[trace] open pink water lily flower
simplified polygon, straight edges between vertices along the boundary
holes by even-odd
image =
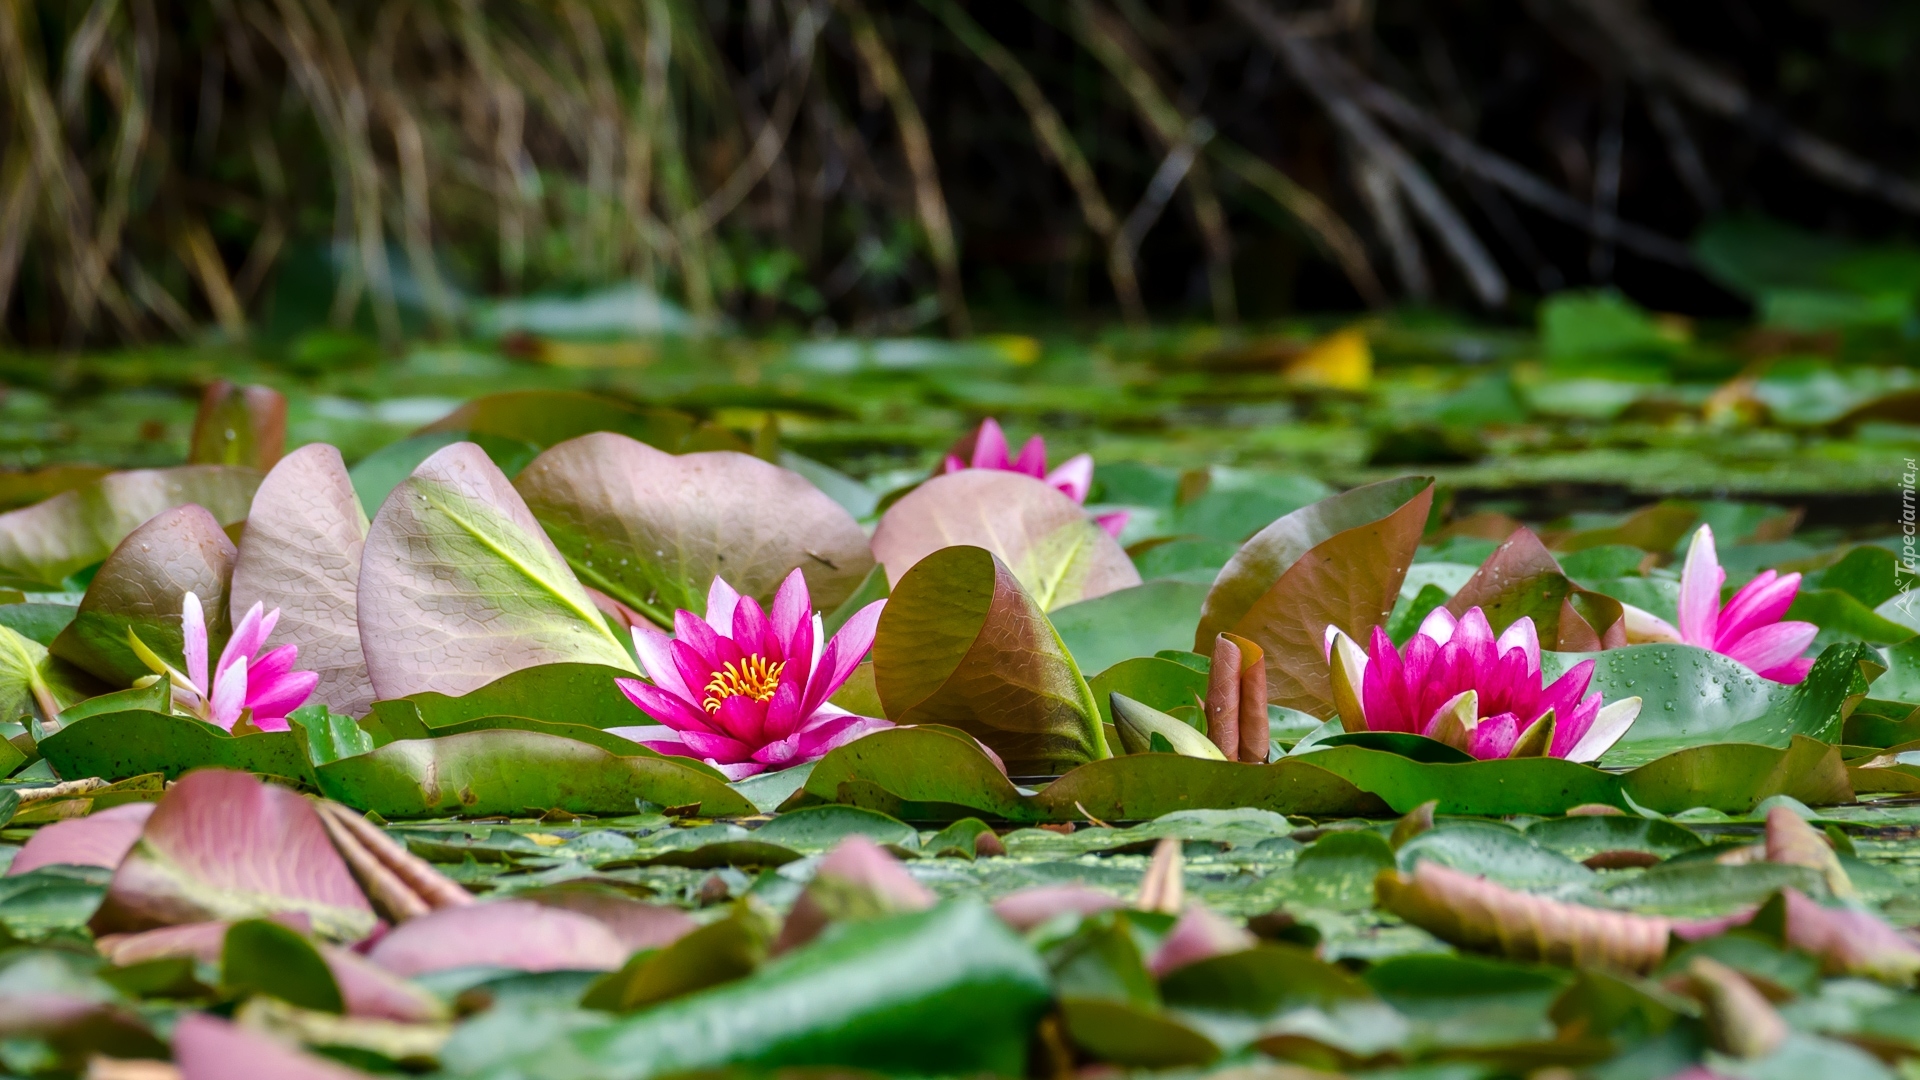
[[[1327,628],[1327,645],[1336,707],[1347,729],[1421,734],[1452,745],[1481,760],[1525,756],[1549,756],[1584,762],[1596,760],[1620,739],[1638,716],[1642,700],[1634,696],[1603,705],[1600,692],[1587,693],[1595,666],[1593,660],[1582,661],[1549,685],[1544,684],[1537,630],[1530,618],[1520,618],[1496,639],[1482,611],[1476,606],[1457,619],[1443,607],[1432,611],[1403,650],[1397,649],[1383,629],[1376,627],[1366,651],[1334,627]]]
[[[287,715],[305,703],[319,681],[319,673],[292,669],[298,657],[298,646],[287,644],[259,653],[277,624],[281,609],[264,612],[262,603],[254,603],[235,628],[209,678],[209,638],[202,604],[196,593],[188,591],[182,602],[185,673],[166,665],[134,638],[137,651],[148,666],[171,681],[175,706],[228,731],[245,715],[250,714],[252,725],[262,731],[288,731]]]
[[[1770,569],[1761,572],[1721,605],[1721,593],[1727,575],[1719,563],[1712,528],[1703,524],[1694,535],[1683,568],[1677,608],[1677,627],[1645,610],[1624,604],[1629,643],[1681,643],[1724,654],[1770,680],[1791,684],[1803,681],[1815,661],[1802,656],[1819,632],[1815,624],[1781,619],[1797,596],[1801,574],[1780,575]]]
[[[951,473],[970,468],[1017,472],[1041,480],[1083,505],[1088,497],[1093,479],[1094,463],[1090,454],[1076,455],[1052,470],[1047,470],[1047,450],[1043,436],[1033,435],[1023,446],[1017,457],[1012,456],[1004,432],[996,420],[987,417],[977,430],[970,463],[951,453],[945,460],[944,472]],[[1124,510],[1096,516],[1095,521],[1112,536],[1118,537],[1130,518],[1130,512]]]
[[[649,680],[617,679],[620,690],[656,724],[608,729],[663,754],[702,759],[733,780],[814,760],[837,747],[892,724],[885,720],[854,715],[827,702],[871,649],[884,600],[859,609],[828,642],[800,571],[796,570],[783,581],[768,611],[717,576],[711,585],[705,619],[680,609],[671,637],[647,624],[636,624],[632,630],[637,654]]]

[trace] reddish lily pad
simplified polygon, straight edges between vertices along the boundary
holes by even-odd
[[[137,470],[113,473],[25,508],[0,514],[0,579],[12,579],[47,589],[60,589],[68,577],[105,559],[134,530],[165,510],[190,504],[202,505],[222,527],[244,520],[262,475],[252,468],[212,465],[197,465],[174,468]]]
[[[1249,540],[1220,573],[1206,602],[1195,638],[1195,651],[1210,656],[1216,635],[1230,631],[1255,642],[1264,649],[1270,701],[1326,719],[1334,714],[1329,670],[1324,651],[1325,629],[1331,624],[1359,641],[1375,626],[1386,624],[1424,529],[1432,501],[1432,480],[1411,477],[1367,485],[1329,498],[1280,518]]]
[[[1082,674],[1043,612],[1003,561],[983,548],[962,546],[942,549],[919,561],[897,584],[880,618],[873,651],[875,682],[889,719],[902,724],[941,724],[964,730],[994,749],[1015,774],[1050,773],[1109,755],[1097,708]]]

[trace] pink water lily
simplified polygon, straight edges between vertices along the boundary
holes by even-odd
[[[1336,707],[1347,730],[1406,732],[1438,739],[1483,760],[1519,756],[1549,756],[1584,762],[1596,760],[1617,742],[1638,716],[1642,700],[1634,696],[1603,705],[1600,692],[1588,692],[1595,662],[1582,661],[1549,685],[1544,684],[1537,630],[1530,618],[1520,618],[1496,639],[1483,612],[1476,606],[1457,619],[1443,607],[1432,612],[1403,650],[1396,648],[1383,629],[1375,627],[1366,652],[1339,630],[1328,627],[1327,644]]]
[[[817,759],[830,750],[893,724],[885,720],[854,715],[827,702],[870,650],[885,601],[877,601],[859,610],[823,645],[824,632],[801,573],[796,569],[780,586],[768,611],[717,576],[711,585],[705,618],[677,610],[673,637],[642,623],[632,628],[636,652],[649,680],[616,679],[626,697],[657,724],[608,729],[661,753],[705,760],[733,780]]]
[[[319,673],[292,669],[298,657],[298,646],[287,644],[259,653],[277,624],[281,610],[264,611],[262,603],[254,603],[235,628],[209,678],[209,638],[202,604],[196,593],[188,591],[182,601],[185,672],[168,666],[134,637],[135,650],[154,672],[167,677],[172,685],[175,706],[228,731],[246,715],[254,727],[263,731],[288,731],[287,715],[304,704],[319,681]]]
[[[1688,644],[1726,655],[1770,680],[1789,684],[1803,682],[1814,661],[1801,656],[1819,633],[1815,624],[1781,619],[1797,596],[1801,574],[1780,575],[1772,569],[1762,571],[1722,605],[1720,598],[1727,575],[1718,560],[1712,527],[1702,524],[1693,537],[1682,572],[1677,609],[1677,627],[1647,611],[1623,603],[1629,643],[1658,642]]]
[[[958,455],[950,454],[946,457],[943,472],[951,473],[970,468],[1017,472],[1041,480],[1081,504],[1085,503],[1091,489],[1094,467],[1092,456],[1084,453],[1070,458],[1051,471],[1047,470],[1047,451],[1044,437],[1035,434],[1025,443],[1017,456],[1012,456],[1003,430],[994,418],[986,418],[975,432],[970,461],[963,461]],[[1130,512],[1124,510],[1096,516],[1095,521],[1112,536],[1118,537],[1130,518]]]

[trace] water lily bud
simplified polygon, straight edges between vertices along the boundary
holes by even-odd
[[[1176,754],[1220,760],[1228,760],[1216,744],[1189,725],[1176,718],[1114,691],[1110,696],[1111,709],[1123,748],[1130,754],[1151,752],[1153,736],[1160,736]]]

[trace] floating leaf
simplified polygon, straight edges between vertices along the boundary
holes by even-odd
[[[1432,481],[1417,477],[1372,484],[1326,499],[1277,520],[1250,539],[1223,569],[1209,593],[1195,637],[1195,651],[1210,653],[1216,635],[1228,630],[1258,643],[1265,651],[1270,701],[1326,719],[1335,713],[1323,641],[1329,624],[1356,638],[1388,620],[1427,519],[1432,498]]]
[[[255,1033],[206,1014],[194,1013],[182,1017],[173,1034],[173,1049],[181,1080],[252,1080],[270,1075],[278,1080],[365,1080],[369,1075],[326,1059],[297,1051],[265,1035]]]
[[[217,657],[230,629],[227,597],[236,551],[214,516],[195,504],[165,510],[131,533],[104,562],[90,584],[72,623],[55,639],[51,652],[114,686],[123,686],[154,672],[133,652],[129,632],[175,667],[184,667],[181,613],[184,594],[197,593],[207,618],[210,656]]]
[[[876,684],[889,719],[901,724],[942,724],[965,731],[992,747],[1016,774],[1051,773],[1109,754],[1096,705],[1083,677],[1041,609],[1000,558],[979,547],[944,548],[920,560],[897,583],[879,622],[873,653]]]
[[[695,433],[696,424],[689,415],[668,409],[638,407],[601,395],[565,390],[521,390],[489,394],[470,400],[441,419],[420,429],[421,433],[487,434],[517,439],[544,449],[592,432],[615,432],[668,451],[683,451]]]
[[[1193,707],[1197,699],[1204,700],[1209,682],[1208,672],[1156,656],[1135,658],[1123,661],[1088,679],[1089,688],[1101,710],[1103,722],[1112,723],[1110,695],[1120,693],[1162,712]]]
[[[739,903],[723,918],[691,931],[665,947],[634,955],[625,966],[595,983],[582,998],[582,1006],[614,1012],[630,1012],[751,975],[769,956],[776,925],[768,913],[750,903]]]
[[[394,741],[371,752],[325,764],[314,770],[319,786],[332,799],[391,818],[416,818],[456,812],[467,815],[514,814],[552,810],[601,815],[632,813],[638,799],[664,806],[698,805],[705,815],[754,814],[753,804],[715,777],[666,758],[655,756],[619,756],[589,744],[544,733],[509,730],[484,730],[435,738]]]
[[[341,989],[325,959],[303,934],[279,923],[263,919],[234,922],[225,934],[221,955],[221,982],[224,989],[239,996],[262,992],[302,1008],[338,1014],[346,1011]]]
[[[455,1074],[481,1068],[526,1067],[564,1055],[590,1074],[645,1076],[726,1066],[830,1065],[889,1074],[974,1073],[1017,1075],[1024,1067],[1029,1035],[1051,998],[1046,969],[1037,955],[978,902],[964,899],[928,910],[855,924],[768,964],[753,976],[680,998],[635,1015],[566,1031],[555,1026],[500,1042],[505,1033],[483,1019],[462,1029],[448,1045],[442,1060]],[[516,1017],[500,1016],[497,1024],[526,1032]]]
[[[292,732],[259,732],[237,736],[197,719],[140,708],[95,714],[72,721],[39,744],[42,755],[65,777],[97,776],[115,780],[151,773],[162,773],[170,780],[202,767],[231,768],[290,778],[303,778],[311,772],[301,739]]]
[[[1140,584],[1140,577],[1124,550],[1074,502],[1044,482],[1014,472],[970,469],[934,477],[889,507],[873,534],[872,553],[885,567],[896,592],[911,568],[943,548],[975,545],[992,553],[1044,610],[1053,610]]]
[[[475,445],[460,443],[435,453],[389,496],[372,523],[365,546],[358,593],[358,621],[373,687],[378,697],[391,698],[429,690],[458,696],[510,672],[542,664],[568,661],[603,664],[632,672],[635,665],[509,482]]]
[[[210,465],[118,472],[25,508],[0,515],[0,578],[12,578],[58,590],[70,575],[101,562],[137,528],[165,510],[190,504],[202,505],[222,527],[244,520],[261,474],[249,468]]]
[[[1606,910],[1529,895],[1431,862],[1422,862],[1408,875],[1396,871],[1382,873],[1377,882],[1379,906],[1450,943],[1519,960],[1594,967],[1642,973],[1652,971],[1665,956],[1671,924],[1667,919]]]
[[[521,900],[505,900],[445,909],[407,921],[383,936],[367,954],[372,962],[406,978],[451,968],[485,966],[527,971],[614,971],[625,960],[625,948],[607,927],[587,915]]]
[[[1083,765],[1052,782],[1030,799],[1029,819],[1083,822],[1089,813],[1103,821],[1142,820],[1181,810],[1248,808],[1319,817],[1385,814],[1385,805],[1344,778],[1309,763],[1310,759],[1287,759],[1268,765],[1213,761],[1173,754],[1130,755]]]
[[[855,591],[874,564],[864,532],[843,508],[798,474],[745,454],[724,451],[674,456],[618,434],[598,433],[564,442],[541,454],[514,482],[527,504],[583,582],[668,627],[677,608],[703,614],[710,583],[719,575],[742,594],[767,603],[790,571],[801,569],[816,608],[831,611]]]
[[[357,623],[357,591],[368,524],[338,451],[327,444],[310,444],[287,456],[270,471],[255,495],[232,575],[231,610],[236,621],[256,602],[282,613],[269,644],[293,644],[299,647],[298,668],[321,674],[311,698],[345,714],[363,715],[374,698]]]
[[[1131,658],[1150,657],[1161,650],[1184,649],[1191,643],[1208,587],[1180,581],[1152,581],[1049,611],[1049,618],[1082,671],[1102,671]]]
[[[514,671],[457,697],[430,691],[373,703],[372,717],[396,733],[418,723],[429,729],[445,728],[484,717],[511,716],[598,728],[632,725],[642,716],[620,692],[613,679],[630,675],[626,670],[590,663],[553,663]]]
[[[1840,644],[1828,647],[1802,684],[1788,685],[1762,679],[1738,662],[1714,652],[1685,645],[1649,644],[1609,650],[1594,655],[1544,654],[1542,668],[1549,681],[1587,658],[1596,662],[1590,690],[1601,692],[1608,702],[1635,695],[1647,702],[1634,724],[1602,760],[1606,765],[1635,765],[1677,750],[1714,742],[1742,742],[1784,747],[1796,734],[1831,742],[1838,739],[1849,698],[1865,690],[1860,664],[1874,659],[1866,645]]]
[[[238,386],[224,379],[217,379],[204,391],[190,437],[189,462],[198,465],[247,466],[264,471],[273,468],[284,452],[287,422],[287,401],[283,395],[269,387],[257,385]]]
[[[6,871],[11,876],[54,865],[117,867],[138,839],[154,807],[154,803],[136,802],[97,811],[84,817],[54,823],[37,830],[16,855]]]
[[[815,765],[806,782],[806,793],[828,801],[852,801],[865,806],[864,798],[882,797],[894,806],[894,815],[917,819],[967,816],[971,811],[1018,820],[1027,818],[1019,791],[970,737],[956,730],[923,726],[880,730],[830,752]],[[943,814],[934,807],[952,808]],[[912,809],[899,807],[904,800]]]
[[[303,797],[244,773],[206,769],[182,778],[157,804],[138,842],[117,869],[107,895],[91,924],[96,933],[137,930],[179,923],[248,918],[289,911],[307,915],[318,933],[337,939],[357,940],[373,929],[376,917],[332,843],[311,804]]]

